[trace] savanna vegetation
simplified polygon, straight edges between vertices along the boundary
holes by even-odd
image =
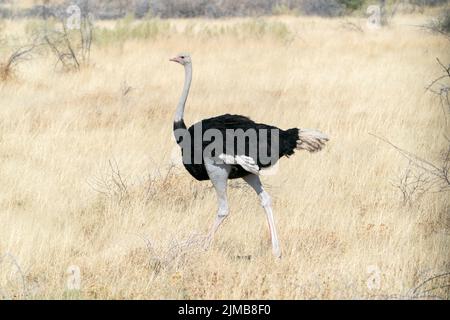
[[[268,299],[353,298],[449,298],[450,246],[449,157],[449,62],[448,16],[442,4],[412,12],[397,11],[384,26],[372,29],[363,13],[330,18],[305,15],[291,8],[276,15],[211,19],[203,16],[189,19],[146,16],[139,19],[131,15],[104,20],[83,15],[78,29],[67,28],[58,18],[26,17],[0,20],[0,297],[4,299],[118,298],[143,299],[256,298]],[[324,151],[314,155],[299,152],[289,160],[281,159],[276,174],[261,177],[273,198],[275,216],[283,252],[282,260],[273,259],[264,214],[253,191],[239,181],[230,182],[229,190],[231,214],[218,233],[212,248],[205,252],[200,244],[216,212],[216,199],[210,183],[194,181],[180,165],[179,150],[172,136],[172,117],[183,82],[183,70],[167,60],[183,50],[191,53],[195,72],[186,112],[186,123],[224,113],[244,114],[259,122],[272,123],[282,127],[321,128],[331,139]],[[335,1],[362,12],[356,1]]]

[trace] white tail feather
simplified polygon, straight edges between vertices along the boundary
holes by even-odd
[[[330,139],[326,135],[317,130],[305,129],[299,129],[299,140],[297,141],[297,145],[296,149],[302,150],[306,150],[310,152],[316,152],[321,150],[325,145],[325,143]]]

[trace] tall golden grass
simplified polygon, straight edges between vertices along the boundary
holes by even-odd
[[[392,185],[409,163],[399,153],[368,133],[384,136],[406,149],[430,160],[437,160],[445,146],[446,124],[437,99],[424,88],[441,73],[435,57],[448,61],[449,41],[414,26],[426,22],[428,16],[398,16],[385,28],[369,31],[362,20],[351,20],[362,25],[363,33],[347,27],[343,19],[288,17],[217,20],[168,20],[162,32],[115,41],[106,29],[114,30],[115,23],[99,23],[104,37],[92,48],[91,63],[77,72],[59,72],[51,55],[38,55],[18,66],[14,79],[0,84],[0,296],[7,299],[113,298],[175,299],[224,298],[233,299],[388,298],[449,297],[449,291],[441,277],[420,286],[426,279],[450,271],[449,193],[427,193],[406,205],[402,203],[400,192]],[[210,251],[203,252],[199,243],[213,221],[216,210],[215,194],[209,182],[196,182],[172,160],[179,151],[172,136],[172,117],[183,84],[183,70],[167,59],[184,50],[192,53],[194,77],[186,112],[186,123],[225,113],[246,114],[256,121],[286,127],[319,128],[332,138],[324,151],[315,155],[299,152],[289,159],[282,159],[277,174],[262,179],[273,199],[275,217],[284,256],[279,262],[272,257],[264,213],[254,192],[237,180],[229,183],[230,216],[222,226]],[[5,22],[4,34],[22,35],[30,21]],[[79,291],[68,285],[80,271]]]

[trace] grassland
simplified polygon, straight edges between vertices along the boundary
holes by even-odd
[[[350,29],[343,19],[292,17],[254,19],[151,21],[147,31],[130,31],[136,22],[99,22],[89,65],[76,72],[61,72],[52,55],[40,54],[18,65],[14,78],[0,84],[0,297],[8,299],[113,298],[148,299],[249,298],[278,299],[342,298],[449,297],[448,287],[432,289],[447,284],[449,278],[432,281],[414,291],[426,279],[450,271],[449,193],[427,193],[405,205],[398,189],[393,186],[409,163],[393,149],[368,133],[381,135],[408,150],[436,162],[447,143],[443,135],[449,133],[438,99],[424,90],[427,84],[441,74],[436,56],[448,63],[450,44],[445,38],[414,27],[430,19],[425,15],[395,17],[390,26],[377,30],[367,30],[363,20],[351,20],[363,26],[363,32]],[[265,217],[255,194],[241,182],[231,182],[229,192],[231,212],[209,252],[201,251],[199,241],[214,219],[217,201],[209,182],[196,182],[175,161],[178,150],[172,135],[172,116],[182,87],[183,71],[167,60],[183,50],[191,53],[195,74],[186,112],[186,123],[222,113],[243,113],[255,120],[283,127],[319,128],[332,138],[326,149],[318,154],[299,153],[289,159],[282,159],[276,175],[262,177],[273,199],[275,216],[284,256],[279,262],[272,258]],[[30,21],[2,21],[2,36],[11,39],[25,37]],[[69,290],[70,272],[80,269],[80,290]],[[5,57],[9,44],[0,51]]]

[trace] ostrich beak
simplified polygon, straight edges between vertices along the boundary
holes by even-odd
[[[181,63],[179,59],[177,58],[179,57],[175,57],[168,60],[170,61],[180,63]]]

